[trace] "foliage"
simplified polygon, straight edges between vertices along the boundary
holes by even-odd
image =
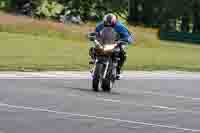
[[[56,18],[58,14],[59,15],[61,13],[64,8],[62,5],[55,1],[45,0],[41,2],[41,4],[37,9],[36,15],[40,16],[38,17],[52,18]]]
[[[135,24],[141,24],[147,26],[151,26],[158,27],[160,26],[165,28],[163,29],[169,30],[185,32],[191,32],[200,33],[200,1],[198,0],[176,0],[172,1],[168,0],[156,0],[152,1],[146,0],[129,0],[130,5],[129,8],[129,21],[133,22]],[[176,29],[181,29],[179,30]]]
[[[10,0],[0,0],[0,9],[7,9],[10,5]]]
[[[146,0],[0,0],[0,9],[9,9],[12,11],[26,15],[59,20],[61,15],[80,16],[82,20],[86,21],[92,18],[97,18],[94,20],[101,20],[105,13],[111,12],[115,13],[121,18],[127,19],[128,17],[129,22],[150,27],[167,27],[171,27],[171,29],[176,31],[178,29],[178,31],[200,33],[200,0],[176,0],[172,1],[168,0],[152,0],[154,1]]]

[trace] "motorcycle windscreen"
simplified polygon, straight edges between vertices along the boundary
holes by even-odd
[[[116,39],[117,39],[117,34],[112,27],[104,27],[102,31],[100,33],[98,40],[99,40],[101,44],[106,45],[110,44],[114,44]]]

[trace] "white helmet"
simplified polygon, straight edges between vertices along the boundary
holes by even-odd
[[[117,18],[114,14],[110,13],[106,15],[105,14],[103,21],[105,26],[115,26],[115,25],[117,22]]]

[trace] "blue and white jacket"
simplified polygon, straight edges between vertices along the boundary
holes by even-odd
[[[128,42],[130,44],[132,44],[134,41],[134,37],[122,23],[118,21],[114,27],[113,28],[118,35],[119,35],[121,41],[122,40]],[[95,31],[99,33],[102,29],[103,31],[104,25],[104,23],[102,22],[100,22],[96,27]]]

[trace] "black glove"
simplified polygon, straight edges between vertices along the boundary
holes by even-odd
[[[120,41],[117,41],[118,46],[123,46],[127,45],[127,42],[122,40],[118,40]]]
[[[88,37],[90,41],[94,41],[97,37],[97,33],[96,32],[92,32],[88,34]]]

